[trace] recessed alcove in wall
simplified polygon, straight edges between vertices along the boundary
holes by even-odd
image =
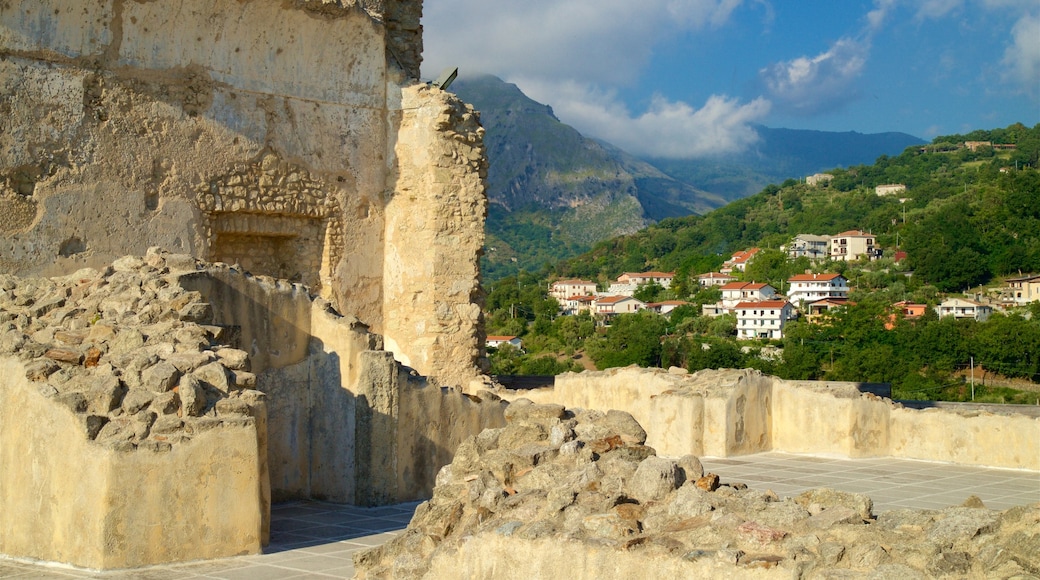
[[[257,275],[266,275],[303,283],[315,291],[320,287],[320,273],[328,220],[308,217],[241,213],[217,213],[209,215],[210,229],[209,260],[241,265],[246,270]]]

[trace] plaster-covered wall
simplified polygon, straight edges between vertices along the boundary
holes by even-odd
[[[477,259],[483,240],[486,165],[477,115],[452,95],[416,82],[421,57],[421,0],[312,0],[228,2],[197,0],[134,1],[14,0],[0,5],[0,240],[0,270],[21,275],[60,275],[157,246],[213,261],[241,264],[246,270],[303,283],[386,338],[388,345],[406,364],[444,384],[463,384],[483,362]]]
[[[254,418],[201,433],[163,452],[145,450],[121,451],[89,442],[81,422],[73,412],[45,397],[27,378],[23,362],[7,357],[0,359],[0,376],[5,377],[0,393],[0,553],[97,569],[124,568],[167,562],[222,557],[259,552],[265,537],[264,527],[268,504],[260,474],[263,461]]]
[[[688,375],[683,371],[629,367],[595,372],[569,373],[556,377],[554,388],[499,393],[506,399],[526,398],[538,403],[556,403],[572,408],[629,411],[647,431],[647,443],[665,456],[702,455],[725,457],[772,450],[785,452],[863,457],[895,457],[1040,471],[1040,419],[1022,415],[998,415],[982,412],[963,413],[942,409],[913,410],[860,390],[855,383],[780,380],[751,370],[708,370]]]

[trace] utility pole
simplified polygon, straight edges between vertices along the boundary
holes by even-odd
[[[971,400],[974,401],[975,399],[974,376],[974,361],[973,356],[970,358],[971,370]]]

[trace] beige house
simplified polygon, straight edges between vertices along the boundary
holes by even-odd
[[[939,317],[952,316],[959,319],[973,319],[980,322],[985,322],[993,314],[993,307],[975,301],[961,298],[949,298],[936,307],[936,311]]]
[[[830,237],[830,257],[835,260],[854,261],[865,255],[872,260],[880,256],[881,250],[876,245],[875,237],[871,234],[857,230],[840,233]]]
[[[628,296],[605,296],[597,298],[594,304],[594,312],[597,314],[610,317],[620,314],[634,313],[645,308],[646,304],[638,299]]]
[[[674,272],[652,272],[634,273],[627,272],[618,277],[617,282],[620,284],[629,284],[637,286],[644,284],[655,283],[665,288],[669,288],[674,277]]]
[[[1008,279],[1003,293],[1008,302],[1016,304],[1025,304],[1040,301],[1040,274]]]
[[[794,307],[786,300],[769,300],[771,301],[743,302],[736,305],[735,310],[737,318],[737,339],[778,339],[783,337],[783,329],[787,322],[795,317]]]
[[[591,281],[578,279],[570,279],[557,281],[552,283],[549,288],[549,295],[561,302],[566,299],[575,296],[583,296],[595,294],[597,287],[596,283]]]

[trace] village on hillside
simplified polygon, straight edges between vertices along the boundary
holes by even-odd
[[[789,277],[781,289],[766,283],[742,279],[747,267],[760,252],[760,248],[750,248],[733,254],[719,270],[696,275],[696,284],[702,288],[718,287],[722,299],[701,307],[701,315],[708,317],[734,315],[736,319],[736,338],[741,339],[782,339],[787,323],[802,316],[812,323],[832,310],[849,304],[850,281],[840,273],[814,273],[810,271]],[[603,292],[593,280],[565,279],[549,283],[548,294],[559,303],[559,315],[568,316],[589,313],[603,326],[608,326],[615,316],[647,310],[666,316],[679,307],[692,305],[684,300],[643,301],[635,296],[640,288],[653,284],[665,290],[671,287],[676,273],[651,271],[642,273],[625,272]],[[968,297],[947,297],[932,308],[938,316],[984,322],[995,312],[1040,301],[1040,273],[1008,279],[999,292]],[[815,264],[825,264],[828,260],[849,262],[878,260],[883,254],[874,236],[867,232],[852,230],[830,236],[799,234],[782,249],[790,259],[806,257]],[[930,306],[906,301],[892,303],[892,318],[898,315],[909,321],[922,316]],[[518,336],[490,335],[486,346],[497,348],[506,343],[521,348],[522,342]],[[894,258],[897,264],[906,256],[903,252],[894,252]]]

